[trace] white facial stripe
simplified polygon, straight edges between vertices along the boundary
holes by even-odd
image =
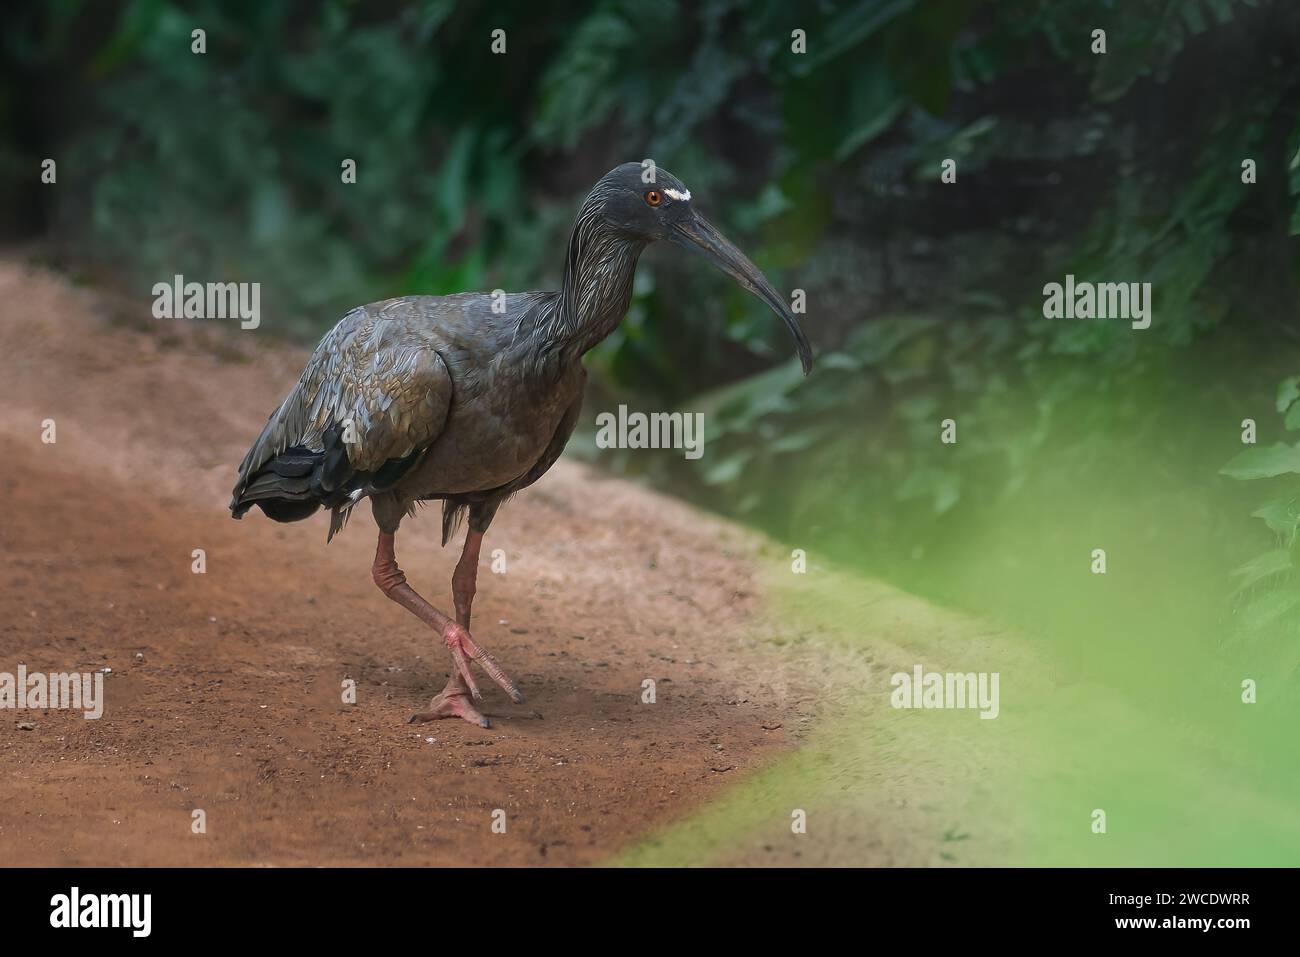
[[[689,190],[679,191],[672,188],[664,188],[665,195],[677,201],[687,201],[691,199],[691,194]]]

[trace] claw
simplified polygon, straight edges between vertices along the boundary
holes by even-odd
[[[469,663],[470,660],[476,661],[496,684],[500,686],[515,703],[522,703],[524,698],[514,681],[506,674],[494,657],[474,641],[467,630],[458,624],[452,623],[447,626],[443,634],[444,640],[450,649],[458,672],[475,700],[481,700],[481,695],[473,678]]]
[[[483,700],[464,652],[459,645],[452,645],[453,658],[459,674],[466,685],[472,697],[476,701]]]
[[[489,719],[477,710],[464,692],[456,687],[453,679],[447,688],[431,700],[429,710],[413,714],[408,720],[407,724],[417,724],[440,719],[458,717],[470,723],[486,729],[492,727]]]

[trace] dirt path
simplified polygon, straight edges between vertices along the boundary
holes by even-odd
[[[0,262],[0,435],[7,457],[0,545],[0,670],[86,671],[109,667],[106,714],[96,722],[68,712],[5,712],[0,724],[0,837],[6,864],[476,864],[593,862],[699,804],[791,743],[787,729],[800,726],[777,654],[737,636],[756,606],[753,559],[759,540],[667,499],[567,462],[503,510],[484,547],[505,552],[505,574],[481,573],[475,632],[521,682],[541,719],[501,717],[486,731],[458,722],[403,724],[445,680],[445,658],[429,631],[377,593],[368,577],[374,532],[366,514],[326,548],[323,519],[281,527],[258,516],[232,523],[225,508],[233,468],[266,414],[296,376],[305,353],[255,335],[183,324],[141,325],[131,309],[116,316],[109,299],[75,290],[55,276]],[[432,511],[405,524],[398,551],[413,583],[445,603],[456,549],[437,548],[438,518]],[[191,834],[193,809],[206,812],[206,835]],[[518,710],[492,688],[489,711]],[[640,703],[646,678],[657,681],[655,705]],[[206,574],[192,573],[193,549],[206,550]],[[56,444],[39,441],[45,419],[56,421]],[[357,704],[341,702],[346,678],[357,682]],[[492,833],[493,810],[506,812],[506,834]]]
[[[490,731],[453,721],[405,725],[445,680],[447,658],[434,634],[379,594],[369,578],[375,530],[367,512],[326,547],[324,517],[284,527],[255,514],[236,524],[225,509],[235,466],[269,411],[297,376],[306,353],[259,334],[149,318],[147,303],[77,290],[60,277],[0,258],[0,488],[0,672],[110,670],[101,720],[66,711],[0,711],[0,845],[5,865],[230,865],[702,863],[942,864],[1005,860],[1015,826],[987,806],[1008,796],[986,785],[999,763],[986,724],[969,713],[923,722],[888,707],[889,673],[957,657],[1011,667],[1024,655],[993,630],[877,583],[823,569],[792,577],[787,549],[677,502],[565,460],[504,508],[485,541],[474,632],[522,684],[529,704],[520,710],[486,682]],[[440,550],[437,512],[404,523],[397,551],[412,583],[445,607],[458,546]],[[792,834],[791,808],[807,808],[816,825]],[[644,680],[655,680],[656,703],[641,703]],[[40,441],[44,421],[54,420],[57,442]],[[193,573],[194,549],[204,549],[206,573]],[[507,564],[502,574],[487,570],[497,548]],[[356,704],[342,701],[346,680],[356,681]],[[206,833],[193,833],[194,811],[205,812]],[[492,830],[496,810],[505,811],[505,834]]]

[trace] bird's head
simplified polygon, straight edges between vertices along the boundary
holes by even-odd
[[[668,240],[703,256],[767,304],[781,319],[794,339],[804,373],[808,374],[812,365],[811,347],[789,304],[755,265],[696,210],[691,192],[679,179],[660,167],[649,168],[637,163],[626,163],[607,173],[597,184],[584,206],[583,215],[600,215],[606,224],[643,242]]]

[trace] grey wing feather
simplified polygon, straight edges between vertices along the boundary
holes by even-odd
[[[405,458],[432,445],[444,427],[454,392],[453,380],[439,352],[437,332],[411,300],[390,300],[354,309],[324,337],[309,360],[297,384],[272,415],[242,461],[233,499],[239,503],[264,468],[291,449],[325,452],[327,430],[341,427],[347,464],[353,472],[374,473],[388,461]]]

